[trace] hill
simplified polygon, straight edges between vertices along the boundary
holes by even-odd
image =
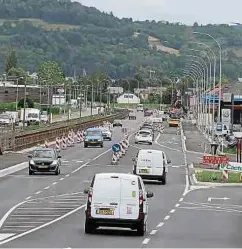
[[[148,21],[142,22],[135,22],[130,18],[119,19],[111,13],[103,13],[95,8],[83,6],[82,4],[65,0],[2,0],[0,11],[0,59],[0,71],[3,71],[5,54],[10,46],[15,47],[18,52],[18,64],[25,69],[34,72],[44,61],[51,60],[59,62],[66,74],[72,76],[74,71],[81,73],[84,67],[89,74],[98,70],[104,70],[114,78],[126,77],[133,74],[141,67],[149,67],[167,74],[180,75],[188,58],[184,54],[192,54],[185,49],[192,46],[190,40],[202,42],[214,46],[213,40],[207,37],[194,35],[194,31],[209,33],[219,40],[223,48],[223,73],[231,79],[241,78],[242,66],[241,58],[242,42],[242,30],[224,25],[213,25],[199,26],[195,24],[191,27],[176,23]]]

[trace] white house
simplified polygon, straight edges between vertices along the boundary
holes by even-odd
[[[133,94],[128,94],[126,93],[117,98],[117,103],[128,104],[139,104],[140,102],[140,98]]]

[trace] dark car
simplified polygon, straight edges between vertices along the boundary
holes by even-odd
[[[55,149],[51,148],[38,148],[32,153],[34,154],[27,156],[30,158],[29,165],[29,175],[33,175],[35,173],[40,172],[44,172],[55,173],[55,175],[59,175],[60,173],[60,169],[61,161],[60,159],[61,157]]]
[[[122,127],[122,124],[121,120],[114,120],[113,123],[113,127],[119,126],[117,127]]]
[[[144,115],[145,117],[148,116],[152,116],[153,115],[153,111],[149,110],[145,110],[147,111],[144,111]]]

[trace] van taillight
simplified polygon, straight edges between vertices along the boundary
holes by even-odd
[[[142,219],[144,215],[143,210],[143,204],[144,200],[143,197],[143,193],[141,190],[139,193],[139,219]]]
[[[91,217],[91,209],[92,195],[92,191],[89,191],[88,195],[87,208],[87,216]]]

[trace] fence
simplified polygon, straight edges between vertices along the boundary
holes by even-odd
[[[97,115],[96,117],[92,116],[94,118],[87,120],[86,116],[83,120],[77,119],[73,120],[69,122],[64,122],[60,123],[47,127],[30,131],[22,132],[16,132],[10,131],[6,132],[2,132],[0,136],[0,145],[3,151],[16,151],[21,150],[40,144],[44,143],[45,140],[54,141],[58,137],[63,136],[67,136],[71,128],[75,133],[79,130],[83,130],[89,127],[96,126],[101,124],[105,121],[113,122],[114,119],[122,119],[128,116],[128,111],[122,111],[117,114],[101,117]]]

